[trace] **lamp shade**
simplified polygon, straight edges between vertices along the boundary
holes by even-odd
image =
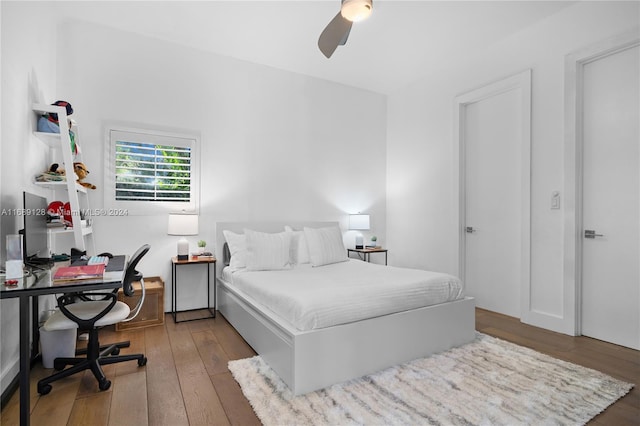
[[[349,216],[349,230],[370,230],[370,216],[367,214],[353,214]]]
[[[169,214],[168,225],[168,235],[178,235],[182,236],[189,235],[198,235],[198,215],[186,214]]]

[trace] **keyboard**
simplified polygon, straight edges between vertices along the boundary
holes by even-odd
[[[105,256],[92,256],[87,260],[87,265],[104,264],[105,266],[108,265],[109,261],[109,257]]]

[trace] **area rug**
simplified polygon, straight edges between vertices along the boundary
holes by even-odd
[[[294,398],[282,381],[259,356],[229,362],[229,368],[263,425],[546,425],[573,425],[585,423],[628,392],[634,386],[594,370],[563,361],[478,332],[475,341],[458,348],[390,368],[377,373]]]

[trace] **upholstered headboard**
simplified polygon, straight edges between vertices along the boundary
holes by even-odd
[[[230,254],[223,233],[225,229],[240,234],[244,233],[244,229],[250,229],[255,231],[275,233],[284,231],[284,227],[288,225],[295,230],[301,230],[305,227],[318,228],[332,226],[339,226],[339,222],[331,221],[324,222],[318,221],[288,221],[284,222],[216,222],[216,255],[218,260],[222,262],[222,266],[226,266],[229,264]]]

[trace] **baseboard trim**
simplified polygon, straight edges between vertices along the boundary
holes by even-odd
[[[17,359],[12,363],[11,367],[6,369],[0,377],[0,384],[2,384],[2,393],[0,397],[0,409],[4,409],[4,408],[19,387],[20,370],[19,369],[19,359]],[[41,354],[39,354],[30,360],[30,367],[32,368],[36,363],[41,362]],[[9,384],[5,386],[8,381]]]
[[[0,410],[5,408],[14,393],[18,390],[19,386],[19,373],[12,380],[3,392],[0,398]]]

